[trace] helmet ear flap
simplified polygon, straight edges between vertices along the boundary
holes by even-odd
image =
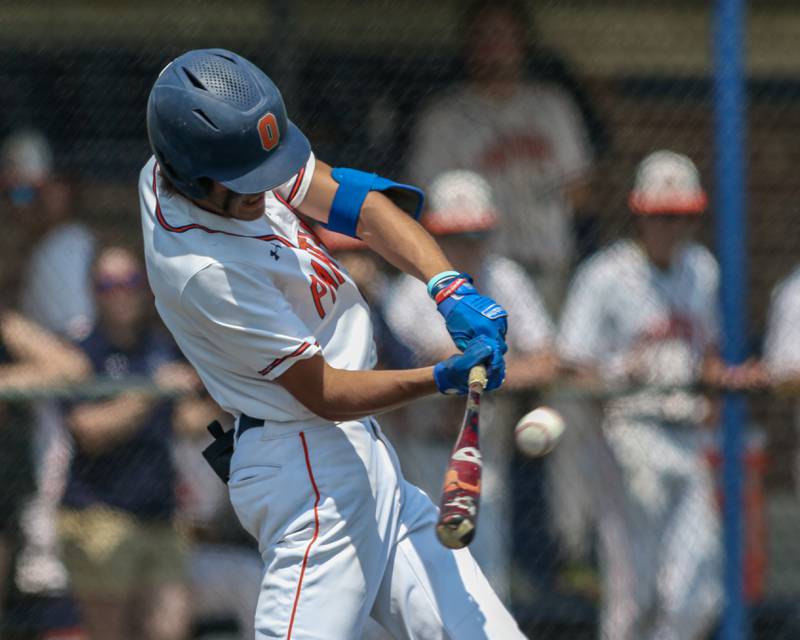
[[[166,178],[170,186],[184,195],[190,198],[197,199],[203,199],[207,198],[211,190],[211,180],[207,178],[201,178],[194,180],[184,180],[180,178],[178,174],[166,159],[163,153],[156,149],[155,154],[162,174],[162,178]]]

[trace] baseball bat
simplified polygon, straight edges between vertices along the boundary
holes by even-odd
[[[470,369],[466,409],[456,442],[451,454],[445,475],[440,502],[440,512],[436,530],[439,541],[445,546],[452,549],[459,549],[469,545],[475,534],[480,498],[482,465],[479,438],[480,400],[487,383],[486,367],[478,365]]]

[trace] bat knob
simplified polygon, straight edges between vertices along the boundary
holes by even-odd
[[[436,529],[437,537],[442,544],[447,547],[453,549],[460,549],[469,545],[473,538],[475,533],[475,527],[472,521],[459,515],[455,515],[445,521],[438,523]]]

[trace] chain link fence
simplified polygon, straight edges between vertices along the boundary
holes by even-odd
[[[716,326],[714,267],[715,190],[710,7],[706,3],[615,0],[463,3],[246,0],[33,3],[4,0],[0,22],[0,149],[2,168],[0,258],[0,627],[3,638],[89,638],[87,616],[121,638],[253,638],[252,618],[261,570],[256,544],[239,528],[224,489],[199,456],[216,411],[159,325],[141,270],[137,180],[149,153],[144,114],[149,89],[165,63],[191,47],[229,47],[264,68],[282,89],[291,119],[306,132],[319,159],[415,182],[428,189],[428,222],[456,263],[511,311],[508,391],[490,397],[484,418],[484,502],[474,554],[529,638],[711,638],[722,616],[722,566],[719,395],[711,382]],[[748,30],[748,308],[753,364],[737,374],[748,392],[747,451],[743,462],[744,580],[752,638],[783,640],[800,635],[795,405],[798,375],[796,263],[800,260],[796,127],[800,122],[800,88],[794,51],[800,11],[792,2],[764,0],[750,7]],[[375,312],[381,365],[390,369],[428,364],[450,351],[422,288],[363,251],[333,241],[328,246],[355,277]],[[431,398],[381,418],[408,477],[436,499],[464,402]],[[632,199],[636,173],[646,155],[663,148],[689,157],[710,200],[704,215],[691,203],[648,211],[682,216],[632,214]],[[513,445],[516,420],[538,405],[554,406],[568,424],[560,444],[545,457],[527,458]],[[673,157],[652,180],[697,196],[691,170]],[[698,243],[689,258],[679,251],[689,233]],[[125,603],[136,601],[139,612],[131,622]]]

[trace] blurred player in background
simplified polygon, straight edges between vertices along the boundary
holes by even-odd
[[[0,307],[0,391],[26,391],[40,387],[57,386],[77,382],[89,375],[89,365],[79,352],[15,311]],[[0,495],[0,630],[4,627],[5,592],[13,564],[13,555],[18,542],[19,510],[33,489],[32,465],[30,446],[31,415],[22,403],[0,401],[0,486],[4,487]]]
[[[66,422],[76,444],[62,501],[59,526],[64,561],[68,569],[72,591],[79,604],[85,626],[92,640],[181,640],[187,637],[189,617],[185,548],[174,526],[176,478],[171,453],[172,425],[175,402],[131,390],[101,401],[82,402],[70,408]],[[97,374],[118,382],[137,376],[154,380],[163,390],[190,391],[200,383],[189,367],[180,363],[177,351],[168,334],[153,327],[150,313],[151,301],[140,260],[127,249],[111,246],[100,251],[91,274],[99,313],[98,323],[80,344]]]
[[[792,273],[776,286],[772,294],[768,317],[764,353],[764,365],[772,383],[778,392],[794,397],[800,396],[800,268],[796,268]],[[795,456],[794,472],[795,490],[800,496],[800,447]],[[800,404],[795,405],[795,428],[800,432]]]
[[[531,36],[526,4],[517,0],[490,2],[472,0],[464,10],[460,31],[468,81],[435,100],[418,118],[407,171],[413,180],[427,185],[431,179],[449,169],[468,169],[483,175],[491,185],[502,218],[493,242],[495,250],[522,265],[533,278],[551,313],[558,312],[574,256],[573,211],[587,201],[591,154],[584,123],[572,98],[557,86],[526,79],[526,63]]]
[[[437,392],[464,394],[470,368],[486,363],[489,390],[499,387],[504,376],[506,313],[496,302],[477,293],[467,277],[454,271],[430,235],[387,196],[398,198],[415,213],[422,206],[419,190],[353,169],[333,168],[316,159],[304,134],[289,120],[277,86],[259,69],[232,51],[213,49],[187,52],[162,69],[148,100],[147,129],[154,154],[141,171],[139,189],[147,270],[159,313],[217,404],[235,418],[235,433],[217,431],[217,443],[235,450],[214,457],[242,525],[258,540],[264,568],[256,619],[256,638],[359,638],[370,615],[397,638],[522,638],[515,622],[492,590],[468,550],[448,550],[435,539],[436,508],[426,496],[403,478],[394,452],[371,415]],[[391,264],[427,282],[459,347],[466,350],[430,368],[377,371],[368,308],[346,270],[331,257],[298,213],[365,242]]]
[[[447,258],[458,268],[474,275],[476,284],[504,306],[511,320],[507,341],[510,348],[506,356],[507,378],[504,388],[510,390],[531,390],[551,381],[555,372],[554,329],[537,290],[522,267],[509,258],[491,251],[491,235],[497,231],[499,218],[488,182],[473,172],[455,169],[434,178],[429,189],[430,209],[423,217],[423,225],[438,238]],[[481,520],[472,550],[496,590],[505,598],[509,597],[511,527],[510,480],[509,473],[511,424],[515,423],[514,404],[507,398],[491,398],[482,421],[483,480],[481,502]],[[435,497],[441,486],[443,469],[447,461],[463,407],[458,402],[431,401],[411,406],[393,420],[401,463],[410,480]],[[386,294],[386,318],[390,328],[413,351],[417,366],[435,362],[453,351],[454,345],[445,328],[438,323],[435,304],[428,298],[424,285],[411,276],[401,275]]]
[[[94,320],[95,310],[89,275],[95,241],[87,226],[76,220],[71,186],[56,169],[52,148],[41,132],[22,128],[6,138],[0,147],[0,183],[4,197],[0,208],[7,232],[0,236],[3,272],[10,268],[15,272],[7,275],[18,285],[15,294],[20,310],[28,317],[54,333],[75,340],[85,337]],[[56,511],[69,461],[69,445],[60,408],[56,403],[42,401],[34,404],[33,452],[36,492],[26,505],[21,516],[22,545],[16,565],[15,583],[19,591],[30,596],[25,602],[31,606],[31,623],[43,628],[69,626],[74,622],[74,613],[68,600],[63,600],[67,584],[66,571],[57,554]]]
[[[721,598],[719,532],[710,473],[703,454],[702,426],[711,417],[708,400],[691,387],[699,382],[718,388],[745,388],[755,381],[755,371],[747,367],[726,370],[718,356],[718,265],[708,250],[691,240],[692,231],[708,200],[690,158],[670,151],[656,151],[641,162],[628,203],[634,215],[635,238],[619,240],[588,260],[575,276],[565,307],[559,335],[560,354],[585,382],[598,382],[601,388],[618,389],[620,394],[606,404],[603,431],[614,461],[593,479],[599,523],[604,602],[601,624],[602,637],[624,640],[655,638],[700,639],[714,621]]]

